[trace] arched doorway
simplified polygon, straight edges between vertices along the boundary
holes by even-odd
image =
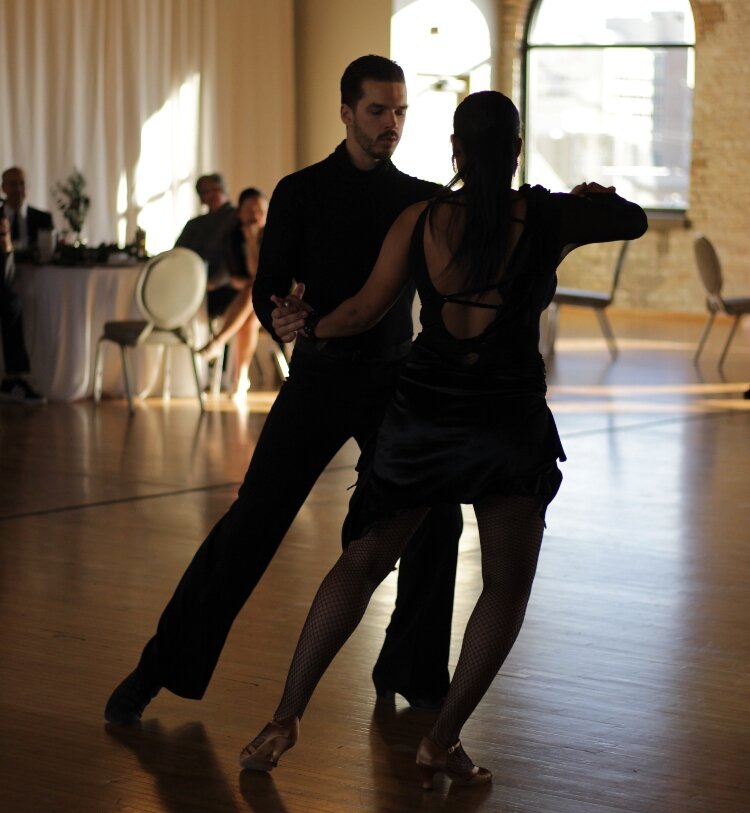
[[[491,88],[491,49],[490,30],[485,16],[472,0],[395,0],[391,26],[391,57],[403,67],[407,81],[409,108],[404,134],[394,160],[402,171],[443,184],[452,178],[450,136],[454,109],[463,97],[469,93]]]

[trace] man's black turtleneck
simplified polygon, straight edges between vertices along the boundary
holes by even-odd
[[[291,290],[294,282],[305,283],[305,300],[323,316],[360,289],[373,269],[386,233],[398,215],[410,204],[433,197],[441,187],[402,173],[388,160],[380,161],[371,171],[360,170],[353,165],[346,149],[346,142],[342,142],[331,155],[322,161],[286,177],[279,182],[271,198],[261,249],[258,274],[253,289],[254,306],[262,324],[271,332],[272,294],[283,296]],[[361,335],[332,340],[339,350],[373,352],[398,345],[412,336],[411,304],[414,286],[410,286],[375,327]]]

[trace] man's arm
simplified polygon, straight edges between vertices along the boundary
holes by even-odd
[[[199,244],[197,239],[197,224],[198,218],[192,218],[186,222],[182,230],[175,243],[175,247],[184,247],[192,250],[197,251],[196,246]]]
[[[278,184],[272,195],[259,252],[258,268],[253,287],[253,305],[262,325],[278,340],[273,328],[272,313],[274,306],[271,296],[285,296],[291,290],[293,283],[302,269],[302,253],[303,219],[305,204],[298,184],[287,178]]]
[[[183,229],[177,238],[175,242],[175,247],[180,247],[191,248],[189,237],[189,221],[183,228]]]
[[[28,225],[36,231],[43,230],[52,230],[54,227],[53,219],[51,213],[45,210],[38,209],[29,205],[27,212]]]

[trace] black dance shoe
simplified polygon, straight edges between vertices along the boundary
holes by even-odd
[[[413,709],[425,711],[438,711],[442,708],[444,697],[435,698],[428,695],[421,695],[417,693],[406,690],[402,691],[398,689],[385,688],[376,684],[376,694],[379,701],[393,701],[396,694],[401,695]]]
[[[106,705],[104,715],[106,720],[110,723],[122,726],[134,725],[139,722],[145,708],[161,689],[161,685],[153,679],[149,679],[141,665],[140,665],[122,681],[113,692]]]

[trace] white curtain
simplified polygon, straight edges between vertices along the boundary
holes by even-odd
[[[244,186],[259,186],[269,193],[280,177],[294,169],[294,97],[293,0],[0,0],[0,169],[19,165],[26,171],[30,204],[52,211],[58,230],[66,227],[50,188],[76,168],[84,172],[92,205],[83,232],[90,245],[132,237],[137,224],[146,229],[151,252],[170,246],[187,218],[199,210],[193,182],[201,173],[218,171],[226,175],[233,198]]]

